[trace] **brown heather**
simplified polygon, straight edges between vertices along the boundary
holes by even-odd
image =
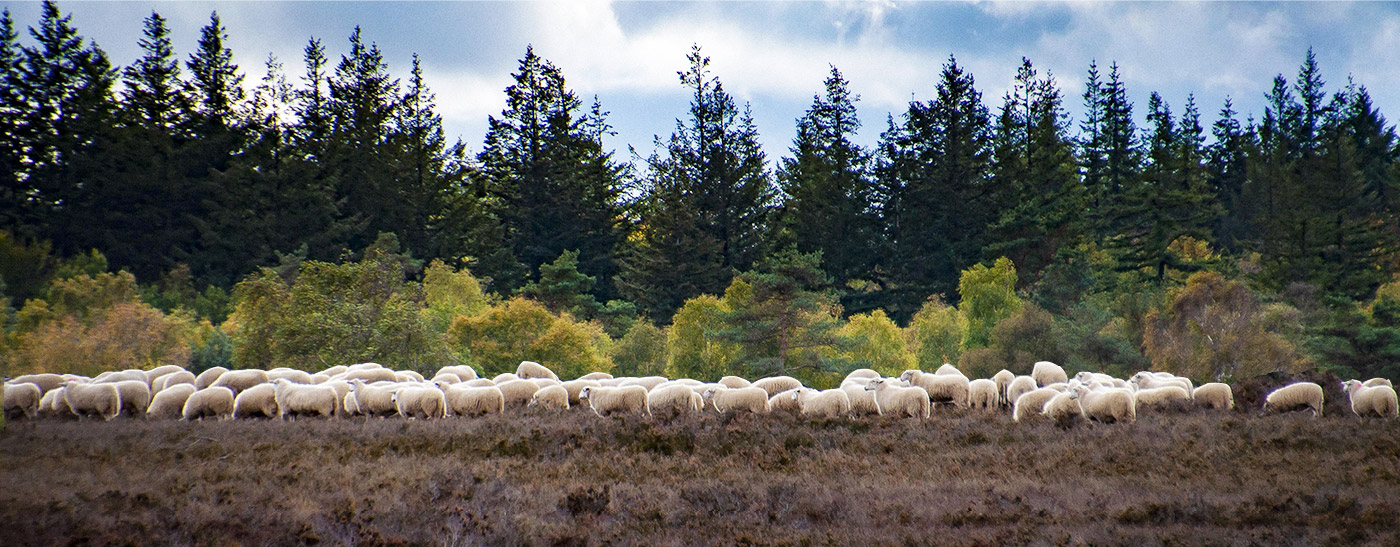
[[[601,418],[582,411],[423,422],[398,419],[160,423],[132,420],[11,422],[0,440],[0,545],[597,545],[866,544],[1015,545],[1400,545],[1400,421],[1363,420],[1338,412],[1324,417],[1185,410],[1144,414],[1131,426],[1012,424],[1007,416],[939,409],[931,421],[868,419],[807,422],[790,416],[686,417],[673,421]]]

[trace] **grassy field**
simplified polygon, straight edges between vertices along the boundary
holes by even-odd
[[[945,410],[930,421],[863,419],[810,422],[789,416],[698,416],[675,420],[607,419],[575,411],[428,422],[402,420],[192,423],[13,421],[0,439],[0,545],[178,544],[211,545],[357,544],[444,545],[733,544],[1183,544],[1400,544],[1400,421],[1364,421],[1340,412],[1326,417],[1192,411],[1142,416],[1136,425],[1058,427],[1049,423],[1014,424],[1005,416]]]

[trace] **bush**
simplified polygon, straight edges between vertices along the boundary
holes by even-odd
[[[917,368],[928,371],[935,370],[944,363],[958,363],[963,350],[963,342],[967,335],[967,321],[959,310],[946,304],[940,299],[935,297],[926,302],[912,320],[907,330],[911,348],[915,354]]]
[[[863,366],[871,368],[886,376],[897,376],[904,370],[919,366],[914,354],[909,348],[904,335],[896,324],[881,310],[876,310],[866,314],[858,314],[850,317],[847,323],[840,328],[838,335],[845,339],[849,349],[844,355],[857,367]]]
[[[189,339],[193,331],[190,319],[182,316],[166,316],[157,309],[140,302],[121,302],[105,308],[89,310],[85,318],[69,314],[41,324],[34,330],[20,335],[10,375],[43,372],[70,373],[93,376],[107,370],[148,369],[167,364],[188,366],[190,358]]]
[[[637,320],[614,345],[612,359],[616,367],[614,373],[620,376],[641,376],[662,375],[666,373],[667,352],[666,354],[667,333],[646,320]]]
[[[692,378],[712,382],[727,374],[740,373],[741,348],[738,344],[719,335],[726,327],[722,315],[729,311],[726,302],[712,295],[702,295],[687,300],[673,318],[673,322],[667,331],[667,347],[669,355],[667,366],[668,376],[674,378]]]
[[[540,303],[521,297],[516,297],[471,316],[461,316],[454,320],[447,334],[449,344],[469,355],[472,362],[480,367],[486,376],[515,371],[521,360],[537,361],[555,371],[561,378],[575,378],[594,371],[611,372],[613,364],[607,355],[612,342],[597,322],[579,323],[568,314],[553,315]]]
[[[1017,276],[1014,264],[1005,256],[996,260],[990,268],[982,264],[978,264],[962,272],[958,288],[961,301],[959,308],[967,322],[966,335],[962,345],[963,349],[982,347],[989,343],[991,329],[999,322],[1020,308],[1021,302],[1015,292]]]

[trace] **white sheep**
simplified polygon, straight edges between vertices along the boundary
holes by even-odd
[[[1297,382],[1277,389],[1267,395],[1263,407],[1264,411],[1285,412],[1299,410],[1312,410],[1314,417],[1321,417],[1323,413],[1324,397],[1322,388],[1318,384],[1310,382]]]
[[[393,370],[380,367],[376,365],[372,367],[355,368],[361,365],[354,365],[343,373],[332,378],[344,380],[348,382],[356,380],[360,380],[367,383],[372,383],[384,381],[393,382],[398,382],[398,377]]]
[[[123,380],[110,383],[116,386],[121,395],[122,405],[122,413],[131,417],[137,417],[144,416],[151,399],[151,393],[150,386],[141,380]]]
[[[346,416],[344,401],[350,390],[350,384],[343,380],[338,379],[332,380],[329,379],[322,382],[316,382],[310,385],[317,385],[333,389],[336,393],[336,403],[335,416]]]
[[[792,391],[791,399],[797,402],[802,416],[812,418],[836,418],[850,415],[852,410],[851,402],[847,393],[840,389],[817,390],[806,388],[798,388]]]
[[[112,383],[101,383],[85,384],[71,380],[66,384],[64,395],[66,403],[74,414],[80,417],[97,416],[109,421],[119,415],[122,407],[119,389]]]
[[[525,407],[529,403],[535,392],[539,390],[540,386],[532,381],[520,379],[522,380],[512,380],[500,383],[497,386],[501,391],[504,397],[506,409],[516,409]]]
[[[561,385],[555,384],[537,390],[533,395],[527,406],[533,408],[540,408],[559,411],[568,410],[570,406],[568,390]]]
[[[342,397],[341,406],[341,417],[353,417],[363,415],[358,406],[358,400],[356,395],[352,390]]]
[[[649,413],[648,404],[649,393],[643,386],[601,386],[597,387],[587,386],[580,391],[580,400],[587,403],[592,410],[600,417],[610,416],[616,413],[645,414]]]
[[[1391,386],[1384,385],[1368,386],[1357,380],[1350,380],[1342,383],[1342,389],[1349,394],[1352,410],[1356,415],[1364,417],[1374,415],[1383,418],[1393,418],[1400,414],[1400,407],[1397,407],[1397,393]]]
[[[649,414],[655,417],[671,417],[700,412],[701,408],[695,405],[694,397],[695,393],[691,387],[678,384],[659,386],[648,393],[647,401]]]
[[[45,392],[41,399],[39,411],[40,416],[50,418],[59,418],[76,417],[68,406],[64,395],[65,387],[59,387]]]
[[[1033,391],[1038,387],[1035,379],[1030,376],[1017,376],[1007,385],[1006,392],[1007,400],[1013,402],[1023,394]]]
[[[541,378],[549,378],[558,381],[558,377],[553,371],[539,363],[528,361],[522,361],[518,366],[515,374],[522,379]]]
[[[598,381],[591,379],[578,379],[562,382],[561,385],[567,391],[571,408],[580,405],[579,393],[584,387],[601,385]]]
[[[1173,386],[1139,389],[1134,394],[1134,399],[1139,411],[1146,407],[1160,408],[1175,402],[1191,402],[1191,393],[1179,386]]]
[[[356,410],[356,415],[385,417],[397,412],[392,399],[392,391],[382,386],[369,385],[362,380],[357,379],[350,381],[350,390],[349,394],[354,396],[354,406]],[[353,405],[345,404],[344,406],[348,407]]]
[[[938,368],[933,374],[938,375],[952,375],[965,377],[967,376],[951,364],[945,363]]]
[[[242,391],[256,385],[268,382],[267,372],[256,369],[241,369],[226,372],[219,376],[218,380],[213,383],[211,387],[227,387],[233,392],[235,396]]]
[[[45,394],[53,390],[63,387],[68,380],[61,375],[50,373],[25,374],[8,380],[13,383],[28,383],[33,384],[40,388],[41,392]]]
[[[147,406],[146,416],[147,420],[172,420],[181,418],[183,410],[187,400],[196,390],[194,384],[181,383],[168,386],[153,396],[151,403]]]
[[[1367,380],[1362,384],[1367,387],[1386,386],[1393,387],[1392,381],[1386,378],[1380,378],[1378,377]]]
[[[110,371],[104,372],[93,378],[90,383],[98,384],[103,383],[115,383],[123,381],[134,381],[146,383],[149,388],[149,382],[147,377],[143,371],[135,369],[129,369],[120,371]]]
[[[444,373],[440,373],[431,378],[430,382],[436,384],[444,383],[449,384],[455,384],[463,382],[457,374]]]
[[[408,386],[393,392],[391,398],[398,413],[405,418],[418,419],[442,418],[446,416],[446,403],[444,393],[435,387],[421,386]]]
[[[39,386],[32,383],[17,383],[5,382],[3,389],[4,412],[6,419],[14,419],[22,415],[31,421],[38,416],[40,403],[44,395]]]
[[[897,386],[888,379],[882,378],[869,380],[864,390],[874,392],[876,402],[880,415],[885,416],[922,418],[926,419],[930,416],[931,405],[927,391],[918,386],[906,387]]]
[[[1038,386],[1043,387],[1048,384],[1066,382],[1068,381],[1068,377],[1063,368],[1053,362],[1045,361],[1038,361],[1033,366],[1031,376],[1035,381]]]
[[[547,378],[533,378],[524,380],[535,384],[541,389],[553,386],[559,386],[563,384],[560,381]]]
[[[581,380],[595,380],[612,379],[613,375],[609,373],[603,372],[597,372],[595,371],[581,376],[576,379]]]
[[[279,410],[279,417],[285,420],[289,414],[294,418],[304,415],[315,415],[329,418],[334,417],[336,408],[342,405],[337,404],[338,394],[332,387],[321,385],[309,385],[297,384],[286,378],[280,378],[273,382],[276,403]]]
[[[742,388],[751,386],[751,382],[743,378],[735,376],[724,376],[717,382],[720,384],[728,388],[733,389]]]
[[[401,371],[394,371],[397,381],[404,383],[421,383],[425,382],[425,378],[418,372],[410,370],[403,370]]]
[[[789,376],[774,376],[753,381],[751,385],[765,390],[769,396],[796,388],[803,387],[802,383],[798,380]]]
[[[1051,388],[1038,388],[1020,395],[1014,402],[1012,413],[1013,421],[1018,423],[1033,416],[1043,415],[1044,405],[1061,392]]]
[[[1134,423],[1136,419],[1136,404],[1133,392],[1125,389],[1107,388],[1092,390],[1083,385],[1075,385],[1068,390],[1071,397],[1078,400],[1084,416],[1089,419],[1103,423],[1117,423],[1121,422]]]
[[[348,367],[344,365],[335,365],[319,371],[318,374],[323,374],[329,377],[333,377],[338,376],[344,373],[348,370]]]
[[[480,378],[473,367],[462,365],[449,365],[439,369],[435,376],[440,376],[449,374],[457,377],[459,382],[463,382]]]
[[[195,385],[197,378],[195,375],[187,371],[183,370],[160,376],[153,382],[151,387],[153,396],[163,390],[175,385],[184,384]]]
[[[1042,414],[1057,424],[1065,425],[1085,415],[1078,399],[1069,393],[1056,392],[1055,396],[1045,403],[1042,410]]]
[[[521,380],[522,378],[514,373],[509,372],[496,375],[490,380],[497,385],[510,381]]]
[[[1127,381],[1135,389],[1146,389],[1173,386],[1179,387],[1187,391],[1188,395],[1194,391],[1194,387],[1191,381],[1187,378],[1175,376],[1169,373],[1155,373],[1147,371],[1141,371],[1136,374]]]
[[[976,379],[970,381],[968,386],[969,392],[969,406],[976,409],[991,410],[996,409],[999,405],[998,401],[999,395],[996,383],[990,379]]]
[[[222,386],[212,386],[197,390],[188,397],[182,409],[182,421],[202,420],[206,417],[225,418],[232,415],[234,403],[234,397],[232,389]]]
[[[147,384],[153,384],[156,379],[163,376],[177,372],[185,371],[185,369],[177,365],[163,365],[144,372]]]
[[[500,389],[494,385],[486,386],[471,386],[463,384],[447,385],[439,384],[439,388],[444,388],[444,395],[448,413],[455,416],[477,416],[494,413],[498,414],[504,412],[504,397]]]
[[[299,370],[283,367],[279,367],[267,371],[266,376],[269,383],[282,378],[287,379],[294,383],[301,384],[314,384],[311,373]]]
[[[865,390],[865,385],[869,380],[854,379],[848,382],[843,382],[841,389],[847,393],[848,398],[852,405],[852,416],[880,415],[880,411],[874,392]]]
[[[726,389],[715,387],[707,388],[702,395],[704,401],[706,405],[714,408],[717,412],[724,413],[743,411],[750,413],[761,414],[770,412],[769,400],[770,394],[762,388],[755,386]]]
[[[787,413],[793,415],[799,414],[801,410],[801,406],[795,395],[799,391],[806,388],[796,388],[772,395],[769,399],[769,404],[770,412],[775,413]]]
[[[1015,374],[1005,369],[1003,369],[992,376],[992,380],[996,383],[998,394],[998,404],[1003,407],[1009,406],[1014,403],[1014,399],[1007,399],[1007,390],[1009,386],[1015,378]]]
[[[222,374],[227,373],[228,369],[221,366],[214,366],[200,373],[197,377],[195,384],[197,390],[202,390],[214,384]]]
[[[857,369],[847,374],[842,383],[853,380],[860,380],[862,383],[871,379],[882,377],[876,370],[867,368],[860,368],[862,369]]]
[[[928,374],[918,370],[911,369],[903,372],[899,378],[901,382],[924,388],[933,403],[951,403],[955,408],[966,409],[970,403],[970,384],[967,378],[960,373],[954,374]]]
[[[625,380],[618,384],[619,386],[638,385],[643,387],[650,391],[662,384],[668,382],[667,378],[659,376],[649,376],[645,377],[631,378]]]
[[[233,415],[234,419],[241,419],[258,417],[265,418],[280,418],[281,414],[276,397],[276,387],[272,384],[260,384],[251,387],[238,394],[234,399]]]
[[[1234,406],[1234,400],[1232,388],[1228,384],[1216,382],[1210,382],[1195,388],[1192,393],[1192,398],[1198,406],[1214,409],[1232,410]]]
[[[492,379],[478,378],[478,379],[461,382],[464,385],[472,387],[495,387],[497,384]]]

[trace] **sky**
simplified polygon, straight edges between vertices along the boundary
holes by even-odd
[[[643,158],[653,151],[653,137],[667,138],[690,101],[677,76],[693,43],[711,58],[711,70],[740,103],[749,103],[770,163],[789,153],[796,119],[809,107],[833,64],[848,78],[864,125],[856,141],[873,146],[891,114],[898,118],[912,100],[931,100],[939,73],[951,55],[973,76],[988,108],[995,113],[1023,57],[1056,78],[1073,120],[1080,118],[1086,70],[1094,60],[1106,76],[1108,65],[1117,62],[1141,127],[1149,94],[1156,90],[1178,115],[1192,93],[1208,128],[1228,96],[1243,116],[1262,117],[1264,97],[1277,73],[1293,79],[1310,46],[1314,50],[1330,92],[1342,88],[1349,78],[1367,87],[1380,111],[1393,121],[1400,106],[1400,2],[969,2],[965,1],[685,2],[616,2],[584,0],[561,2],[278,2],[128,2],[67,0],[59,3],[81,33],[101,46],[116,64],[127,65],[139,57],[142,20],[154,10],[168,19],[176,49],[184,58],[194,49],[199,30],[216,10],[230,34],[229,44],[249,86],[260,80],[269,54],[282,61],[291,80],[301,76],[302,50],[312,36],[321,39],[333,61],[348,50],[348,37],[356,26],[383,51],[393,73],[406,80],[412,54],[419,54],[450,138],[460,138],[473,151],[480,150],[489,116],[501,114],[505,91],[527,46],[562,69],[568,85],[587,103],[596,95],[618,134],[604,141],[627,160],[630,146]],[[39,2],[6,0],[3,4],[21,30],[39,22]]]

